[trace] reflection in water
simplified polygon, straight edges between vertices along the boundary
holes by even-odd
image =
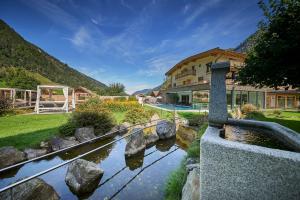
[[[238,126],[232,126],[226,125],[225,130],[225,134],[224,138],[231,141],[235,141],[247,144],[251,144],[270,148],[285,150],[291,150],[286,146],[279,141],[262,132],[255,130],[242,128]]]
[[[116,138],[110,138],[103,140],[94,142],[83,146],[77,147],[79,148],[71,149],[70,151],[60,154],[59,157],[63,160],[68,160],[77,156],[81,155],[82,153],[90,151],[98,147],[106,144],[113,141]],[[86,159],[96,163],[100,163],[103,160],[108,157],[113,148],[115,144],[115,143],[112,144],[107,146],[92,154],[90,154],[84,157],[84,159]]]
[[[132,171],[136,169],[141,167],[143,165],[144,155],[145,151],[142,151],[138,153],[133,156],[131,156],[129,157],[124,155],[126,164],[126,166],[128,166],[131,171],[132,169]]]
[[[92,193],[78,197],[72,193],[64,181],[67,169],[67,166],[62,167],[41,176],[43,180],[54,188],[62,199],[76,199],[81,198],[98,199],[102,199],[114,197],[118,199],[141,199],[145,200],[149,199],[163,199],[164,195],[163,189],[167,178],[170,172],[176,169],[180,163],[182,159],[186,154],[181,148],[177,149],[175,146],[180,145],[175,137],[167,140],[157,142],[155,146],[149,147],[145,151],[134,157],[128,159],[124,157],[124,152],[126,144],[126,140],[121,140],[115,143],[85,157],[86,160],[92,161],[98,164],[100,168],[104,170],[103,176],[97,189]],[[0,177],[0,188],[6,186],[19,179],[39,172],[53,166],[61,163],[78,155],[100,146],[118,138],[118,136],[106,140],[93,143],[84,146],[56,156],[53,156],[46,160],[29,163],[16,170],[12,173],[6,174]],[[169,155],[156,162],[156,160],[167,154]],[[173,152],[174,148],[178,150]],[[167,153],[172,152],[171,155]]]
[[[160,150],[158,151],[164,152],[169,151],[172,146],[174,146],[174,145],[176,141],[176,137],[173,137],[168,139],[162,140],[160,140],[156,142],[156,149]]]

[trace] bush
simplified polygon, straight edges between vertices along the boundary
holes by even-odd
[[[258,111],[255,111],[251,112],[247,113],[247,114],[245,118],[246,119],[255,119],[260,120],[265,118],[264,114],[262,112]]]
[[[275,110],[274,109],[273,114],[278,116],[281,115],[282,112],[279,110]]]
[[[206,115],[200,114],[202,115],[198,115],[191,117],[193,118],[188,119],[190,127],[191,126],[199,126],[203,124],[208,121],[208,115]]]
[[[141,108],[141,104],[140,106],[137,101],[110,101],[112,100],[103,102],[101,106],[113,112],[125,112],[129,110],[131,110],[137,108]]]
[[[125,115],[125,120],[123,120],[132,124],[143,123],[145,123],[150,120],[150,119],[155,112],[156,111],[150,110],[146,110],[141,107],[137,108],[135,108],[128,111]]]
[[[102,110],[102,112],[73,112],[71,120],[73,124],[74,124],[76,128],[85,127],[94,127],[96,135],[97,134],[103,134],[111,130],[111,129],[115,124],[114,120],[111,113],[106,111]]]
[[[136,97],[134,96],[129,96],[128,101],[137,101]]]
[[[244,104],[241,109],[241,112],[246,115],[251,112],[253,112],[258,111],[257,107],[252,104]]]
[[[11,110],[12,106],[10,101],[9,100],[9,99],[4,98],[0,98],[0,115],[1,115],[5,114]]]
[[[121,101],[122,102],[127,101],[127,98],[125,97],[116,97],[112,100],[117,101]]]
[[[59,128],[59,133],[64,136],[70,136],[74,135],[76,128],[76,127],[72,120],[69,120],[68,122],[60,127]]]

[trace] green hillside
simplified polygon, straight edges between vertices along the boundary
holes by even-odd
[[[8,67],[0,67],[0,88],[3,87],[17,88],[24,89],[31,89],[35,90],[37,87],[37,85],[57,85],[57,83],[55,83],[39,74],[34,72],[31,72],[22,68]]]
[[[17,33],[3,21],[0,18],[0,67],[12,67],[23,68],[29,71],[34,73],[37,80],[47,83],[48,81],[69,86],[74,87],[82,86],[95,91],[99,91],[107,87],[106,85],[76,70],[61,62],[57,59],[48,54],[44,51],[38,47],[32,44],[25,40]]]

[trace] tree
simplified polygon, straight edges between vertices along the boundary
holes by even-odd
[[[23,89],[36,89],[38,84],[40,84],[40,81],[36,80],[34,77],[27,73],[27,71],[21,68],[7,67],[0,67],[0,82],[4,85],[8,87],[18,88]]]
[[[240,70],[238,79],[243,84],[249,84],[258,87],[268,86],[276,89],[280,86],[288,87],[291,86],[295,88],[300,86],[300,77],[299,60],[297,56],[300,50],[300,0],[269,0],[268,4],[260,0],[259,4],[264,13],[265,19],[259,23],[260,33],[260,37],[257,38],[254,48],[249,52],[245,61],[245,67]]]
[[[106,94],[108,95],[115,96],[119,95],[123,95],[127,94],[125,92],[125,86],[123,84],[119,83],[113,83],[109,85],[107,89],[106,87]]]

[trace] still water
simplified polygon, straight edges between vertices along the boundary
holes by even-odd
[[[70,191],[64,180],[67,169],[67,165],[41,176],[42,179],[53,187],[62,199],[111,199],[141,199],[145,200],[149,199],[163,199],[166,180],[170,172],[174,170],[179,166],[181,161],[186,154],[183,146],[179,141],[174,138],[170,140],[159,141],[151,147],[148,148],[143,152],[134,157],[129,159],[124,156],[126,140],[121,140],[87,156],[84,159],[97,163],[100,168],[104,170],[104,174],[97,189],[93,192],[84,196],[78,197]],[[27,177],[41,171],[70,159],[88,151],[112,141],[119,136],[86,145],[62,154],[51,157],[47,160],[43,160],[27,164],[17,170],[13,170],[5,174],[0,174],[0,186],[1,188],[22,178]]]
[[[251,144],[270,148],[277,149],[286,150],[290,151],[293,149],[291,149],[279,141],[274,138],[271,137],[261,131],[250,129],[243,128],[238,126],[234,126],[226,125],[224,138],[231,141],[235,141],[247,144]]]

